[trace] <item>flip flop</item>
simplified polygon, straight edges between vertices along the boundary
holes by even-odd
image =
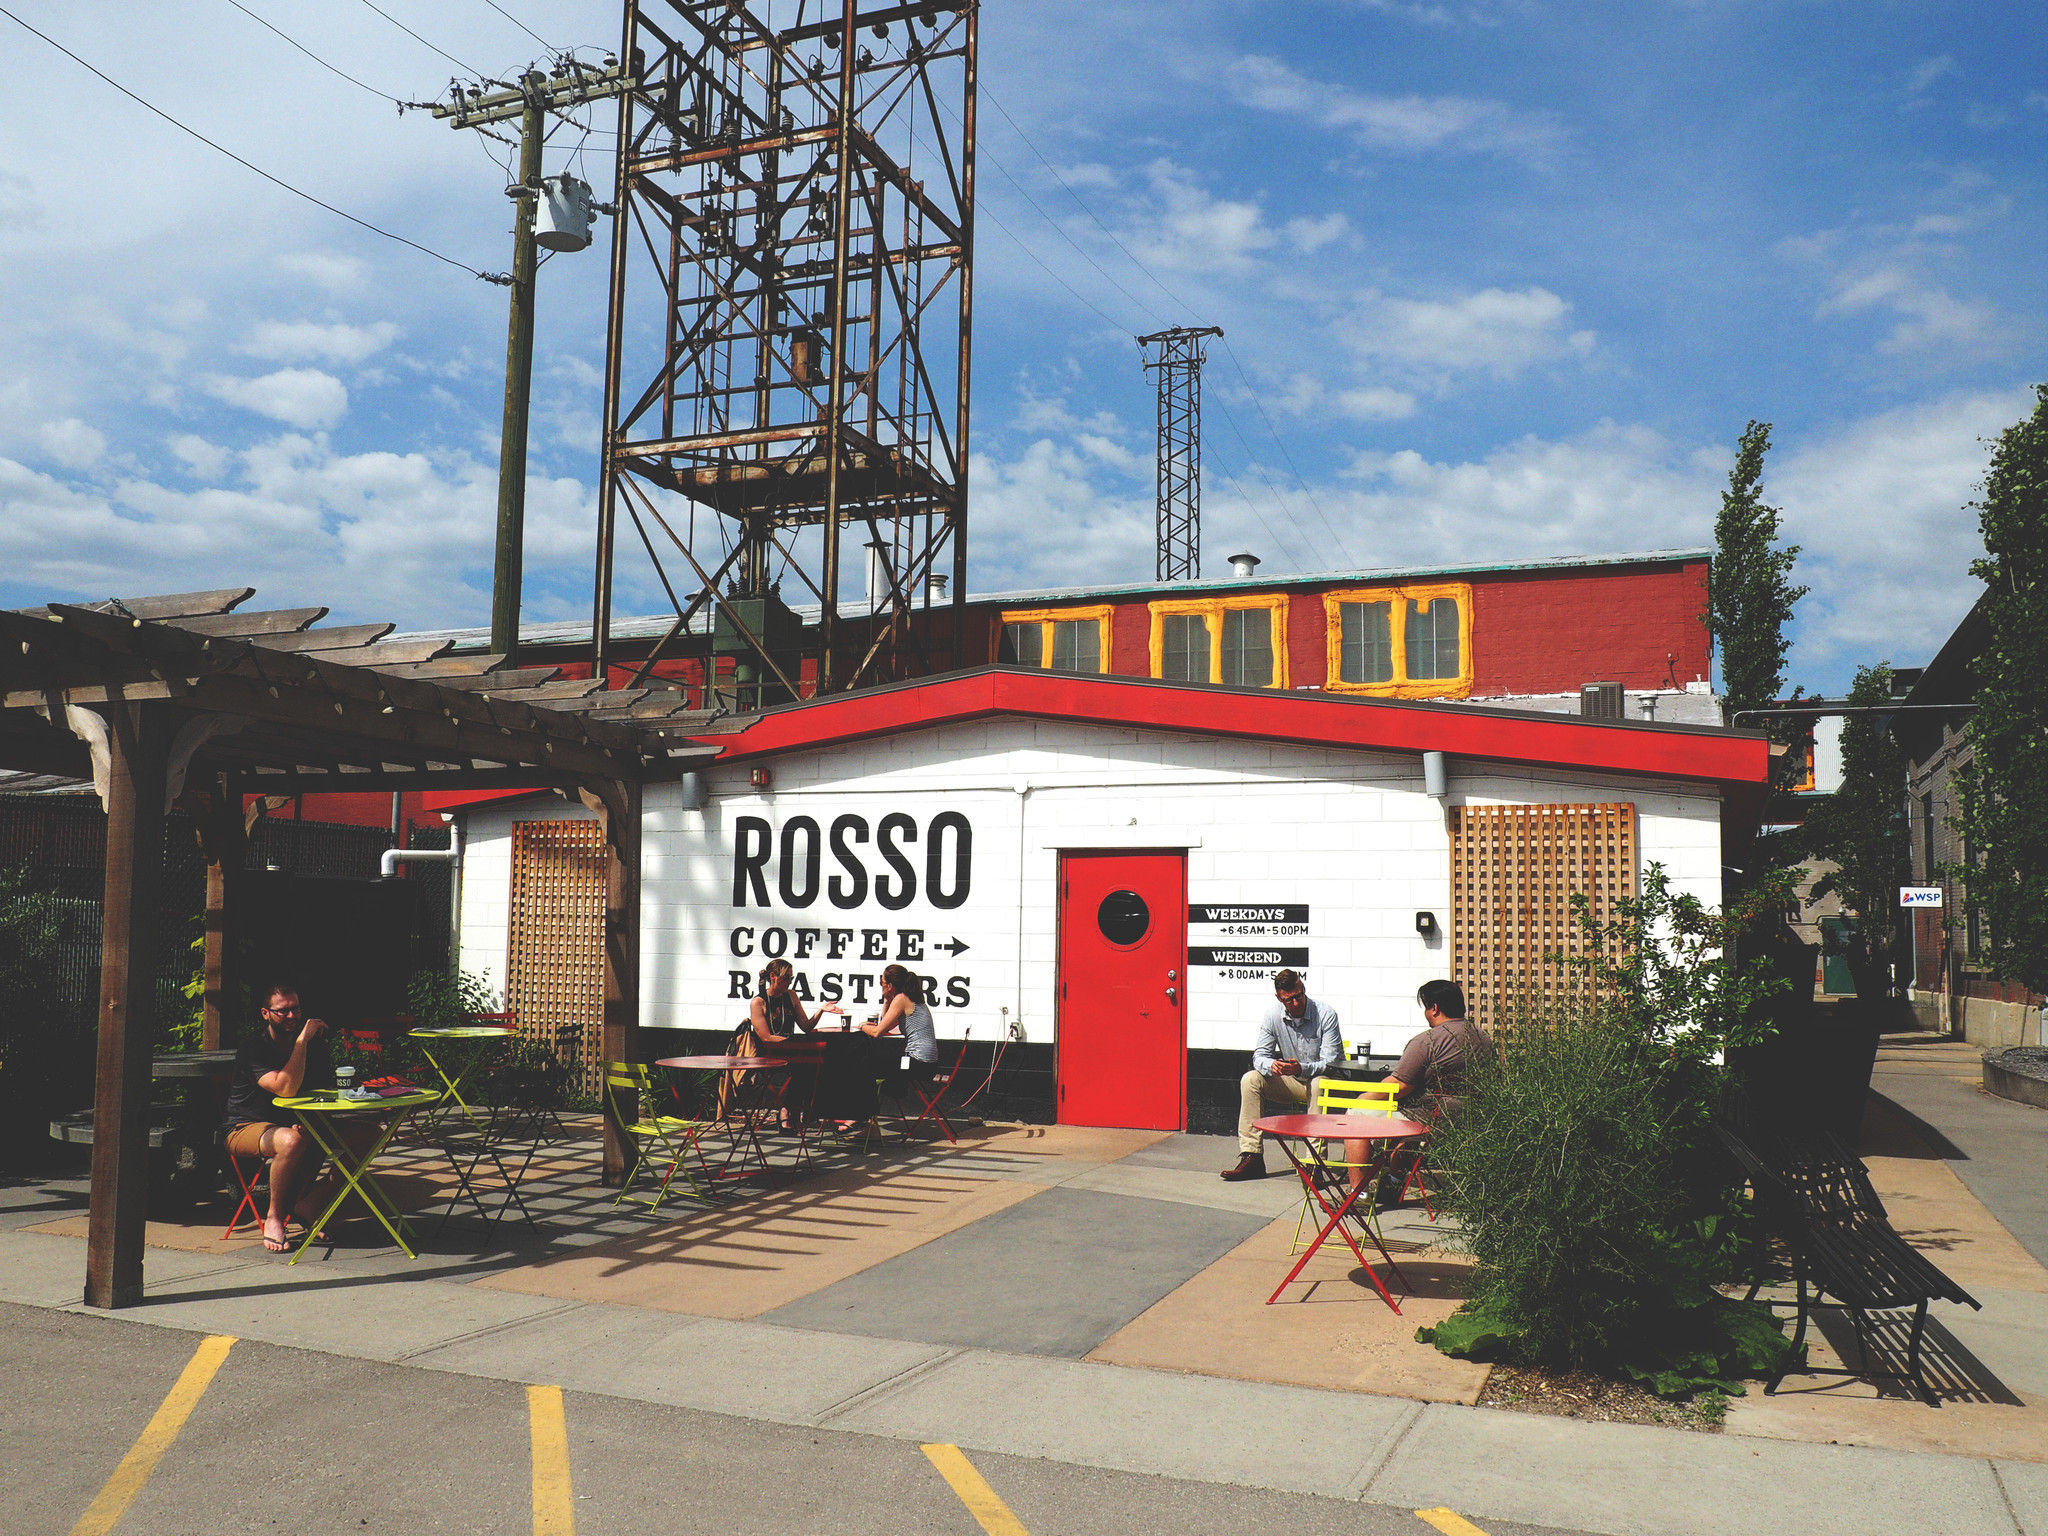
[[[288,1236],[283,1238],[274,1238],[265,1233],[262,1240],[265,1250],[274,1253],[285,1253],[290,1251],[291,1245]]]

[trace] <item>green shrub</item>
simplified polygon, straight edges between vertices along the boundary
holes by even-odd
[[[1596,925],[1580,902],[1579,920],[1593,958],[1576,964],[1564,1000],[1542,1008],[1525,1004],[1503,1012],[1494,1052],[1469,1060],[1462,1106],[1432,1136],[1431,1161],[1439,1169],[1439,1205],[1454,1221],[1448,1241],[1475,1259],[1469,1302],[1450,1319],[1417,1335],[1448,1353],[1509,1363],[1619,1373],[1672,1396],[1709,1387],[1739,1391],[1736,1380],[1776,1369],[1789,1347],[1768,1308],[1729,1300],[1714,1288],[1732,1279],[1747,1215],[1736,1170],[1710,1137],[1710,1116],[1722,1086],[1724,1048],[1752,1042],[1770,1027],[1766,1003],[1775,986],[1762,965],[1738,966],[1730,956],[1748,913],[1772,910],[1769,888],[1733,918],[1712,913],[1694,898],[1672,893],[1662,868],[1651,866],[1640,896],[1617,904],[1613,920]]]
[[[1497,1055],[1470,1063],[1464,1105],[1434,1135],[1432,1157],[1440,1170],[1439,1204],[1456,1223],[1449,1241],[1475,1259],[1469,1304],[1426,1337],[1447,1353],[1536,1365],[1620,1373],[1673,1396],[1774,1368],[1788,1346],[1767,1308],[1728,1300],[1713,1288],[1733,1276],[1739,1213],[1732,1182],[1717,1173],[1720,1163],[1673,1112],[1699,1092],[1695,1067],[1631,1028],[1615,1011],[1580,1002],[1542,1013],[1523,1009],[1501,1033]]]

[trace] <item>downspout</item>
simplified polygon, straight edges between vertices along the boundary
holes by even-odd
[[[1020,1042],[1025,1038],[1022,1001],[1022,970],[1023,930],[1025,918],[1025,867],[1027,803],[1036,786],[1020,782],[1012,787],[1018,798],[1018,819],[1015,951],[1013,959],[1014,1008],[1007,1028],[1011,1038]]]
[[[415,862],[446,863],[451,866],[450,944],[450,976],[458,976],[460,972],[462,822],[458,819],[451,826],[451,847],[447,849],[385,849],[380,860],[380,878],[388,880],[397,878],[400,861]]]

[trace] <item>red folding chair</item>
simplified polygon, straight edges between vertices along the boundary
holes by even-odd
[[[223,1241],[233,1237],[243,1227],[245,1213],[250,1223],[260,1228],[263,1218],[257,1207],[257,1192],[267,1179],[268,1159],[239,1157],[227,1151],[223,1132],[221,1151],[237,1182],[241,1198],[230,1222],[222,1235]],[[253,1164],[253,1174],[244,1170],[244,1163]]]
[[[517,1009],[509,1009],[502,1012],[472,1015],[473,1024],[479,1027],[499,1027],[510,1033],[516,1033],[518,1016]]]
[[[1405,1202],[1411,1189],[1420,1196],[1429,1220],[1434,1223],[1437,1218],[1427,1186],[1423,1179],[1422,1166],[1428,1152],[1429,1139],[1426,1135],[1417,1144],[1399,1193],[1399,1199]],[[1408,1117],[1434,1128],[1440,1107],[1434,1093],[1421,1098],[1411,1106],[1404,1106],[1403,1111]]]
[[[921,1102],[922,1108],[915,1117],[899,1114],[899,1129],[904,1139],[908,1141],[916,1128],[928,1121],[934,1124],[950,1144],[957,1144],[957,1138],[942,1112],[940,1104],[944,1094],[963,1068],[970,1043],[969,1035],[963,1035],[958,1052],[951,1065],[935,1072],[926,1084],[906,1074],[891,1088],[900,1107],[905,1101],[900,1085],[906,1084]]]

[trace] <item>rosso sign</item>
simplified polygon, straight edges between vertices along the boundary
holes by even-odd
[[[911,845],[922,844],[925,899],[934,907],[947,911],[963,905],[971,889],[972,829],[964,814],[949,811],[933,816],[922,834],[915,818],[902,812],[886,814],[873,829],[863,815],[846,814],[833,818],[827,833],[811,816],[797,815],[783,822],[779,842],[770,823],[761,817],[741,816],[734,823],[732,906],[770,906],[769,883],[772,878],[781,906],[798,909],[811,907],[822,893],[834,908],[853,911],[872,897],[886,911],[905,909],[918,895],[919,875]],[[822,868],[828,843],[835,867],[828,878]],[[871,881],[867,858],[879,859]]]

